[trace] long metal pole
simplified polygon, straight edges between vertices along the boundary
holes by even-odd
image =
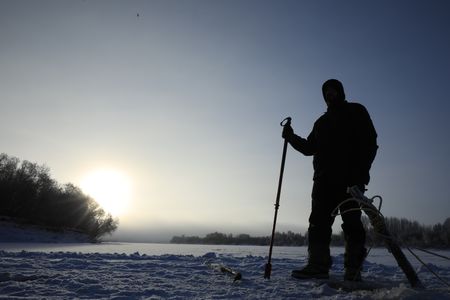
[[[285,138],[283,148],[281,164],[279,179],[277,192],[275,206],[275,211],[273,224],[271,240],[270,244],[268,261],[265,267],[265,271],[264,278],[270,279],[271,272],[272,268],[271,261],[275,235],[276,225],[280,199],[282,182],[283,178],[285,164],[288,141]],[[289,117],[282,121],[280,125],[283,126],[290,125],[291,121],[291,117]]]

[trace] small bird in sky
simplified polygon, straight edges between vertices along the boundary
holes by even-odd
[[[138,12],[136,15],[138,18],[140,16]]]

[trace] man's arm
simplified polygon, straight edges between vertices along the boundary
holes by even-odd
[[[357,146],[356,160],[353,166],[352,165],[351,178],[352,183],[362,184],[361,183],[367,184],[370,179],[369,172],[373,161],[376,155],[378,147],[377,142],[377,134],[369,114],[365,108],[362,105],[360,111],[358,112],[356,136]]]
[[[283,131],[283,138],[285,138],[292,147],[303,154],[307,156],[311,156],[315,153],[314,130],[310,133],[307,139],[301,137],[295,134],[291,126],[285,126],[284,130]]]

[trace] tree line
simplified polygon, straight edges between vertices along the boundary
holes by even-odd
[[[170,243],[181,244],[209,244],[232,245],[253,245],[262,246],[270,244],[271,237],[267,236],[253,237],[248,234],[240,234],[236,235],[230,234],[226,234],[217,232],[207,234],[205,237],[191,236],[186,236],[184,235],[172,237]],[[286,232],[276,232],[274,241],[276,246],[303,246],[307,244],[307,235],[303,235],[300,233],[295,233],[291,231]],[[333,243],[337,244],[340,239],[340,235],[333,235],[332,238]]]
[[[0,156],[0,216],[9,218],[24,223],[39,225],[55,230],[69,229],[87,234],[95,242],[103,235],[112,233],[118,227],[118,221],[114,219],[101,208],[94,199],[83,193],[80,188],[70,183],[62,185],[50,177],[50,168],[13,157],[3,153]]]
[[[416,221],[413,221],[403,218],[388,217],[384,219],[388,230],[394,239],[399,242],[400,245],[412,246],[426,248],[450,248],[450,217],[445,220],[442,224],[438,223],[434,225],[425,225],[421,224]],[[383,237],[375,233],[373,228],[370,224],[368,218],[364,217],[363,222],[365,228],[368,235],[368,242],[376,246],[380,246],[383,245]]]
[[[450,218],[447,218],[443,224],[439,223],[431,226],[421,225],[416,221],[412,221],[405,219],[400,219],[393,217],[385,218],[386,225],[388,230],[396,241],[403,245],[427,248],[450,248]],[[254,245],[265,246],[270,244],[271,236],[252,237],[248,234],[239,234],[237,235],[215,232],[208,234],[204,237],[180,235],[172,237],[170,243],[181,244],[209,244],[232,245]],[[296,233],[289,231],[287,232],[276,232],[274,244],[278,246],[306,246],[308,242],[308,238],[307,234]],[[367,233],[367,246],[384,247],[383,237],[375,233],[367,217],[363,216],[362,220]],[[345,241],[343,232],[332,235],[331,246],[345,246]]]

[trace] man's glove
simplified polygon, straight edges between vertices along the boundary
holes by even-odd
[[[294,131],[292,127],[288,124],[284,126],[282,134],[282,138],[285,139],[289,139],[294,133]]]

